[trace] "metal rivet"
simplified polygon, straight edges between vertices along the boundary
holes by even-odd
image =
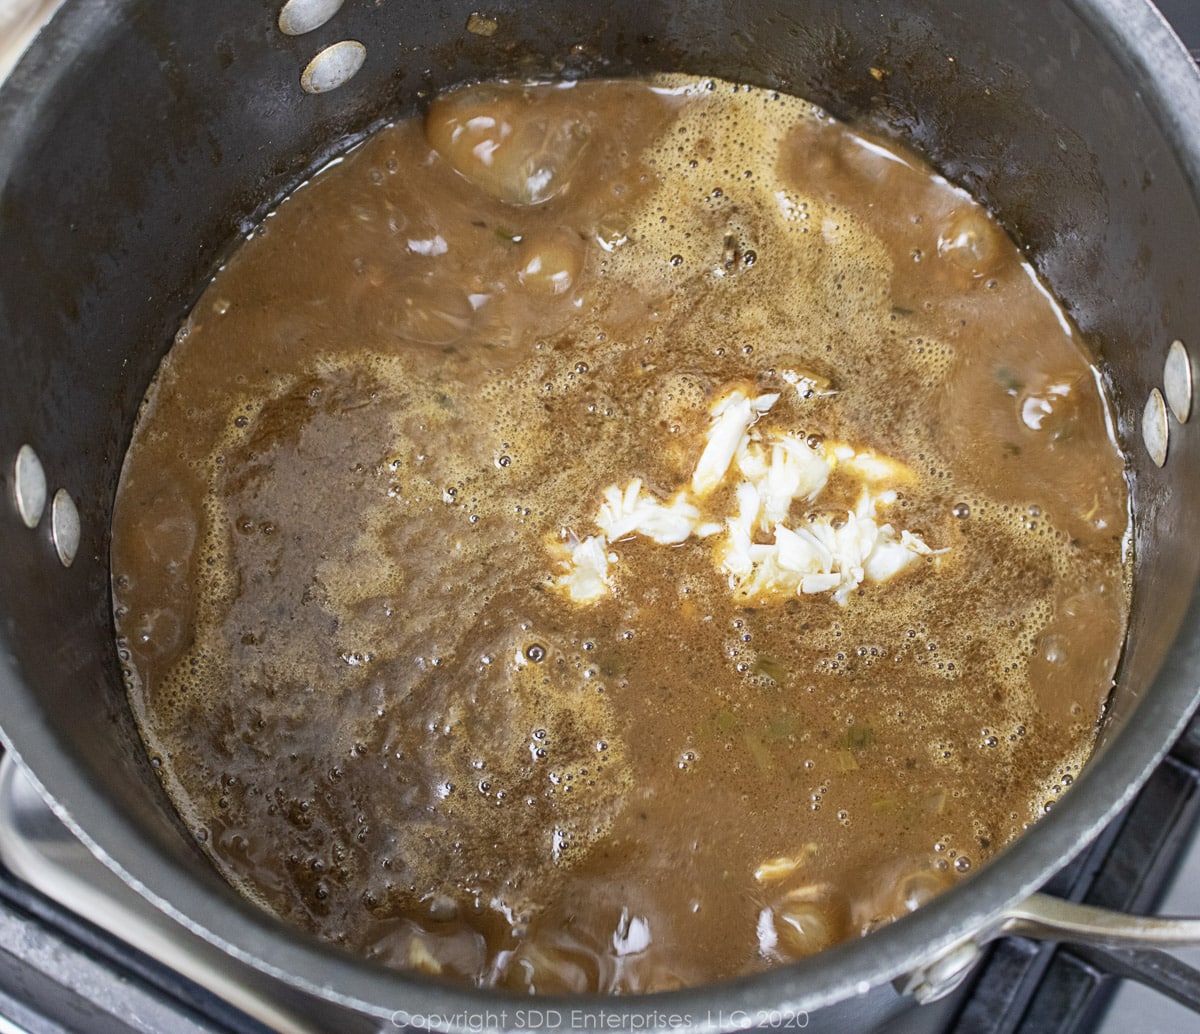
[[[1142,415],[1142,435],[1145,446],[1153,462],[1160,468],[1164,465],[1167,453],[1169,428],[1165,401],[1160,390],[1156,388],[1151,391]]]
[[[301,35],[319,28],[332,18],[343,5],[344,0],[287,0],[281,9],[278,20],[279,30],[288,35]]]
[[[34,528],[38,525],[45,508],[48,490],[46,476],[41,461],[32,447],[27,444],[20,447],[14,466],[14,497],[16,506],[23,521],[28,528]]]
[[[54,496],[51,515],[52,523],[52,538],[60,560],[65,567],[70,567],[76,557],[80,541],[81,529],[79,513],[75,503],[70,494],[64,489],[59,489]]]
[[[301,86],[307,93],[314,94],[328,92],[341,86],[357,73],[365,61],[366,49],[359,41],[343,40],[320,51],[309,63],[301,75]]]
[[[1190,414],[1193,392],[1193,383],[1190,357],[1182,341],[1176,339],[1170,347],[1164,368],[1164,382],[1165,396],[1171,411],[1180,423],[1186,422]]]

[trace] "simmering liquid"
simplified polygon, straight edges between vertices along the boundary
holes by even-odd
[[[122,473],[111,549],[118,644],[145,745],[182,818],[232,885],[285,920],[385,963],[528,991],[646,991],[704,982],[809,954],[909,911],[982,864],[1055,803],[1086,759],[1111,686],[1127,615],[1127,491],[1098,377],[1073,326],[987,212],[914,158],[847,129],[804,101],[717,81],[666,79],[562,85],[487,84],[438,98],[425,118],[388,127],[296,191],[240,248],[205,291],[148,393]]]

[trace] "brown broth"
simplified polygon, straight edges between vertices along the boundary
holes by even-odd
[[[122,473],[112,543],[114,606],[133,710],[168,793],[223,875],[245,894],[293,924],[383,962],[522,990],[635,992],[703,982],[809,954],[906,912],[996,854],[1053,803],[1086,760],[1111,684],[1127,618],[1127,492],[1099,381],[1077,333],[989,214],[910,155],[853,132],[802,101],[726,83],[676,78],[557,86],[487,85],[439,98],[427,117],[386,128],[298,190],[244,243],[204,293],[149,390]],[[591,534],[604,489],[637,478],[663,502],[688,482],[704,444],[713,402],[733,388],[783,394],[759,425],[873,449],[908,468],[885,517],[938,551],[879,585],[864,580],[842,604],[823,592],[738,599],[706,539],[666,547],[634,535],[612,543],[611,592],[585,605],[554,591],[555,541]],[[839,467],[812,508],[841,524],[859,488]],[[805,398],[782,378],[797,370],[834,389]],[[705,505],[733,513],[735,488],[728,478]]]

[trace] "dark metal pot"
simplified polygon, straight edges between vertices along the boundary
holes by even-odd
[[[863,939],[760,976],[650,998],[539,1001],[567,1021],[603,1011],[630,1029],[678,1013],[694,1029],[738,1026],[758,1015],[811,1015],[809,1026],[845,1030],[892,1012],[901,1000],[891,981],[916,972],[927,993],[969,957],[972,944],[1020,923],[1015,908],[1100,830],[1132,796],[1180,731],[1200,695],[1200,552],[1194,541],[1200,502],[1200,429],[1150,408],[1149,426],[1170,432],[1161,470],[1143,446],[1143,414],[1173,340],[1200,342],[1200,77],[1165,24],[1144,0],[617,0],[608,6],[574,0],[497,0],[485,11],[499,26],[489,38],[465,30],[475,0],[346,5],[326,26],[303,36],[282,35],[273,3],[80,0],[66,4],[0,93],[0,482],[0,720],[4,741],[72,829],[124,880],[191,930],[290,989],[361,1010],[363,1030],[390,1029],[397,1010],[465,1029],[463,1010],[491,1012],[491,1026],[513,1026],[517,1000],[376,969],[291,931],[243,902],[220,880],[175,818],[134,732],[113,644],[107,568],[109,519],[118,472],[138,403],[176,328],[224,253],[289,187],[384,116],[409,114],[436,89],[480,77],[688,70],[792,91],[910,142],[999,214],[1095,346],[1129,457],[1136,521],[1135,610],[1117,687],[1094,761],[1056,809],[995,861],[924,909]],[[301,71],[321,46],[346,37],[366,44],[366,64],[347,85],[315,97],[300,90]],[[27,527],[37,482],[17,460],[26,444],[40,457],[52,492],[62,486],[77,505],[82,535],[73,564],[59,561],[71,538],[68,500]],[[1191,369],[1171,387],[1190,393]]]

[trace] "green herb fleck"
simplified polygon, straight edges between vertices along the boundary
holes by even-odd
[[[1024,385],[1017,373],[1009,367],[999,367],[996,371],[996,382],[1008,393],[1014,395],[1020,392]]]
[[[874,732],[871,726],[855,724],[849,727],[844,738],[844,745],[853,750],[864,750],[870,747],[874,741]]]
[[[755,666],[755,672],[771,680],[777,684],[783,684],[787,671],[785,665],[779,660],[769,657],[760,656],[757,660]]]

